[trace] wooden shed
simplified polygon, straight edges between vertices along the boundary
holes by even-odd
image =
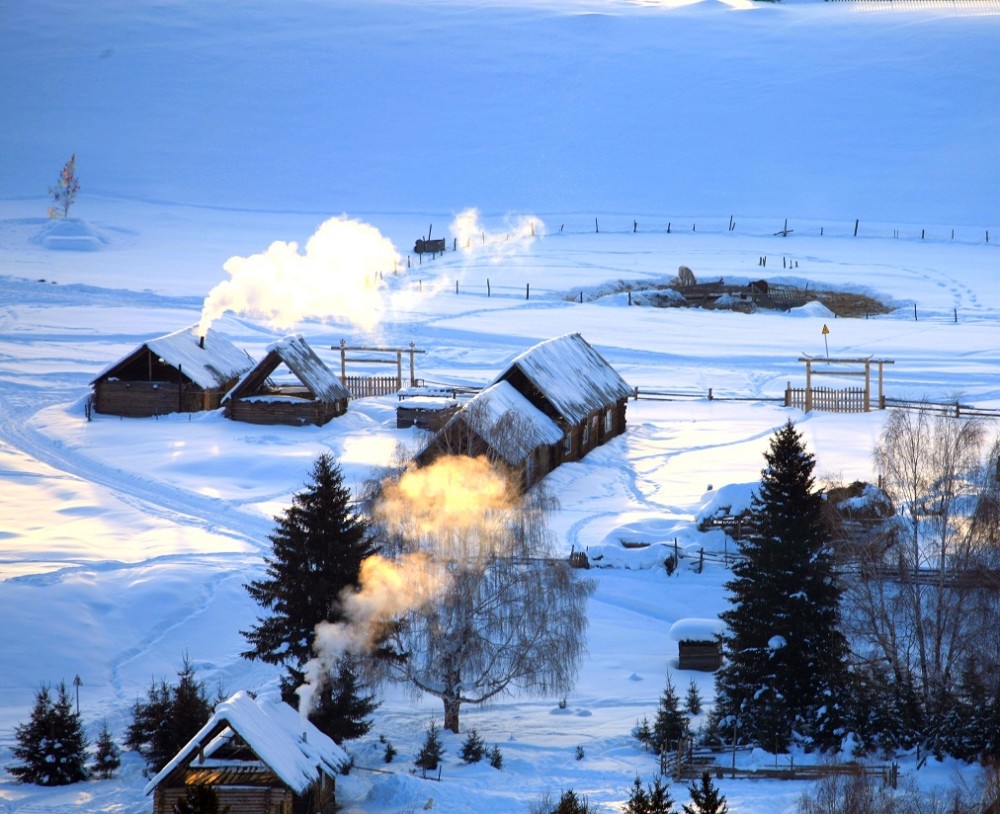
[[[258,424],[321,425],[346,412],[350,394],[338,378],[322,361],[301,336],[289,336],[268,347],[266,356],[255,366],[243,375],[223,400],[226,416],[234,420]]]
[[[239,692],[217,706],[208,722],[146,786],[145,794],[153,794],[153,814],[173,814],[175,804],[185,797],[190,786],[205,785],[216,791],[220,812],[228,807],[231,814],[332,814],[336,809],[335,778],[350,759],[346,752],[290,706],[280,701],[258,701],[246,692]]]
[[[714,672],[722,665],[722,647],[721,638],[725,630],[725,624],[719,619],[702,619],[689,618],[677,620],[670,628],[669,637],[678,643],[678,669]]]
[[[146,417],[177,412],[194,412],[218,408],[224,395],[253,364],[252,358],[210,328],[204,337],[199,337],[193,326],[168,335],[147,341],[100,373],[91,383],[93,390],[93,409],[99,413],[135,417]]]
[[[563,432],[555,422],[535,407],[508,382],[500,381],[479,393],[448,421],[416,459],[420,465],[425,465],[441,455],[450,454],[473,456],[485,455],[493,462],[500,463],[519,477],[522,488],[527,489],[558,465]]]
[[[625,431],[627,401],[634,391],[600,354],[577,332],[546,341],[534,346],[515,358],[493,383],[506,381],[535,407],[558,425],[564,436],[560,456],[561,461],[579,460],[591,450]]]

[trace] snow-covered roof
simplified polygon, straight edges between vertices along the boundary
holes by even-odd
[[[261,760],[295,793],[302,794],[323,775],[334,776],[350,761],[347,753],[288,704],[280,701],[256,700],[248,692],[240,691],[218,705],[209,721],[145,787],[145,795],[151,793],[161,781],[190,759],[223,724],[223,736],[228,731],[237,733]],[[206,754],[223,742],[216,735]]]
[[[683,618],[674,623],[669,630],[669,638],[674,641],[713,641],[725,632],[725,624],[720,618]]]
[[[541,446],[558,443],[563,439],[564,433],[555,422],[535,407],[507,381],[499,381],[477,394],[451,421],[463,420],[509,464],[518,465],[535,449]],[[501,419],[510,412],[516,416],[516,427],[505,426]]]
[[[318,356],[301,335],[290,335],[267,347],[267,356],[251,370],[247,371],[230,391],[226,398],[239,394],[245,381],[260,369],[267,368],[268,376],[282,361],[317,399],[323,401],[336,401],[350,398],[350,394],[337,377]]]
[[[594,411],[632,395],[633,390],[594,348],[577,332],[539,343],[516,357],[497,378],[497,382],[508,378],[513,370],[517,369],[543,393],[560,415],[571,423],[578,424]]]
[[[253,361],[245,353],[212,329],[207,329],[203,343],[197,334],[195,325],[161,337],[150,340],[139,346],[122,359],[106,367],[91,383],[95,383],[119,366],[122,362],[134,356],[145,348],[160,358],[169,366],[178,369],[193,382],[204,389],[221,387],[253,366]]]

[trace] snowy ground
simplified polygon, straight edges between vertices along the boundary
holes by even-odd
[[[627,434],[547,478],[561,504],[551,523],[562,547],[601,556],[580,682],[566,700],[513,698],[462,717],[505,754],[505,771],[461,765],[451,736],[441,784],[410,775],[412,756],[439,704],[388,687],[371,737],[355,745],[359,769],[338,785],[349,812],[446,811],[523,812],[542,795],[573,787],[605,811],[617,811],[637,773],[650,780],[656,766],[628,734],[639,717],[653,714],[668,673],[678,689],[694,678],[710,699],[711,675],[678,671],[670,627],[679,618],[712,617],[725,607],[723,567],[712,559],[696,573],[697,554],[724,554],[731,543],[694,530],[696,516],[714,502],[744,499],[759,475],[769,435],[790,416],[799,424],[822,477],[849,480],[872,477],[871,453],[885,415],[805,415],[779,406],[785,386],[805,383],[801,354],[886,358],[886,395],[1000,408],[996,323],[1000,315],[997,120],[999,18],[988,3],[953,4],[946,10],[858,14],[853,4],[676,4],[608,2],[370,4],[248,4],[246,12],[183,3],[167,8],[105,2],[92,6],[16,0],[0,17],[0,109],[12,112],[0,134],[0,586],[0,765],[8,765],[15,724],[27,720],[37,686],[81,676],[80,713],[92,738],[105,720],[119,736],[152,678],[172,677],[187,653],[210,688],[274,690],[276,673],[237,656],[257,610],[241,586],[259,574],[273,518],[303,484],[316,454],[331,450],[356,485],[418,435],[395,427],[395,398],[363,400],[323,428],[256,427],[229,422],[216,413],[138,421],[83,414],[89,383],[104,367],[147,339],[196,323],[229,258],[254,256],[275,241],[296,241],[299,255],[321,222],[344,211],[376,227],[400,253],[363,314],[302,316],[277,328],[256,313],[226,313],[212,326],[256,358],[287,330],[299,332],[334,365],[338,342],[419,347],[418,376],[430,382],[481,386],[513,356],[540,340],[578,330],[636,387],[717,397],[629,403]],[[839,320],[814,304],[787,314],[735,314],[629,306],[625,287],[663,282],[684,263],[702,279],[768,280],[867,292],[896,309],[880,318]],[[0,773],[0,812],[148,812],[141,766],[133,754],[116,778],[52,790],[19,785]],[[46,243],[45,188],[76,149],[84,188],[75,212],[87,227]],[[726,780],[720,781],[734,814],[788,814],[806,785]],[[975,772],[951,764],[915,770],[905,755],[903,771],[921,785],[975,783]],[[316,296],[372,282],[348,271],[326,277],[307,262],[297,269]],[[411,243],[429,232],[453,242],[470,247],[418,265]],[[660,566],[663,543],[689,554],[671,578]],[[473,203],[486,213],[468,230],[455,216]],[[382,764],[379,734],[401,752],[390,767]],[[744,754],[740,764],[775,763],[772,755]]]

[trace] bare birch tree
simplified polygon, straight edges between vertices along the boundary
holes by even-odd
[[[478,459],[480,470],[471,491],[483,492],[470,500],[458,499],[468,485],[449,479],[442,496],[425,479],[415,490],[416,500],[390,510],[408,478],[404,475],[399,488],[390,485],[383,494],[380,518],[399,546],[400,555],[427,554],[438,575],[439,588],[408,607],[388,627],[382,643],[399,657],[377,660],[373,666],[386,678],[408,683],[417,694],[427,693],[443,700],[445,729],[458,733],[461,705],[483,703],[507,693],[520,692],[539,695],[562,695],[571,688],[585,647],[586,601],[592,590],[591,582],[577,579],[565,559],[554,556],[546,519],[549,500],[539,488],[523,497],[483,459]],[[441,458],[419,473],[421,477],[436,478],[435,468],[464,467],[472,458]],[[502,483],[502,494],[496,494],[496,483]]]
[[[926,408],[915,412],[895,411],[889,415],[875,453],[881,484],[897,509],[876,544],[867,546],[861,561],[861,579],[851,581],[848,604],[855,642],[876,673],[883,669],[897,696],[896,714],[904,716],[903,726],[927,733],[952,704],[972,671],[981,672],[986,656],[979,644],[985,631],[995,630],[1000,622],[997,586],[989,580],[988,562],[996,556],[996,514],[990,501],[996,498],[996,447],[984,458],[985,425],[978,419],[936,415]],[[996,668],[996,655],[987,659]]]

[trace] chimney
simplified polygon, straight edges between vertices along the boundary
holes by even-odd
[[[203,349],[204,347],[205,340],[205,336],[203,335],[199,337],[199,348]]]

